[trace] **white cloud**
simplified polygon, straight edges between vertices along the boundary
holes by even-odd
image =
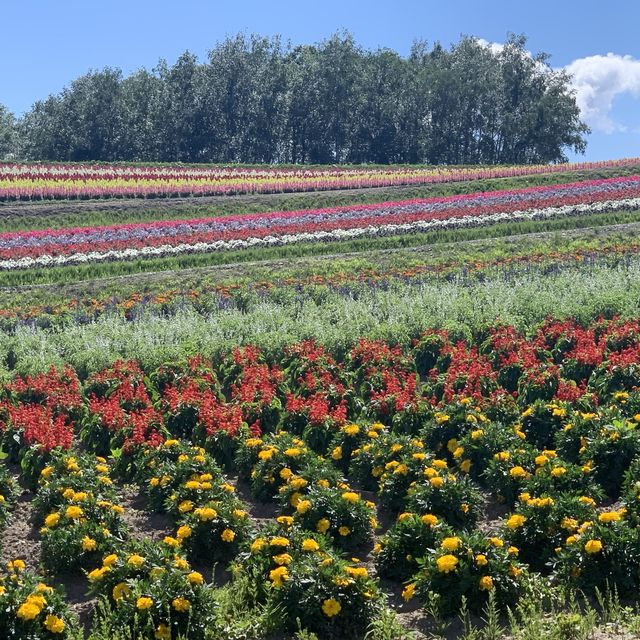
[[[577,59],[566,66],[565,70],[573,76],[572,84],[576,90],[576,99],[584,121],[596,131],[611,133],[629,130],[625,125],[614,121],[610,115],[615,97],[622,94],[630,94],[640,97],[640,61],[630,56],[622,56],[608,52],[607,56],[597,55]]]
[[[597,55],[576,59],[564,68],[572,77],[572,85],[576,92],[576,100],[581,112],[581,118],[595,131],[611,134],[617,132],[640,133],[640,121],[627,126],[623,123],[615,121],[611,116],[614,100],[618,95],[628,94],[640,97],[640,60],[628,55],[624,56],[609,53],[605,55]],[[501,53],[505,45],[501,43],[492,42],[482,38],[476,38],[478,43],[496,55]],[[527,55],[534,57],[528,50]]]
[[[476,38],[477,43],[483,47],[487,48],[495,55],[501,53],[504,48],[504,44],[493,42],[488,41],[482,38]]]

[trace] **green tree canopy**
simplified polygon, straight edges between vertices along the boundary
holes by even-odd
[[[215,45],[203,63],[186,51],[171,67],[162,60],[153,71],[140,70],[125,78],[117,68],[90,72],[71,83],[61,93],[36,103],[17,125],[19,149],[24,158],[43,160],[105,160],[268,163],[413,163],[450,164],[542,163],[566,161],[566,151],[584,152],[587,127],[582,123],[568,75],[550,68],[546,54],[530,55],[524,36],[511,36],[503,47],[489,47],[474,37],[464,37],[448,49],[437,43],[416,42],[406,58],[389,49],[363,50],[348,33],[339,33],[316,45],[285,46],[279,38],[239,35]],[[0,111],[0,153],[15,142],[15,126],[6,111]]]

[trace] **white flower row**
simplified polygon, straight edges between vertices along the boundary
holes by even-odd
[[[402,224],[392,224],[283,235],[187,244],[153,246],[100,252],[78,253],[58,256],[46,255],[16,259],[0,260],[0,270],[28,269],[34,267],[51,267],[109,261],[133,260],[143,257],[166,257],[189,253],[203,253],[267,247],[304,243],[348,240],[365,237],[388,236],[453,228],[482,226],[509,222],[581,215],[614,210],[630,210],[640,208],[640,198],[627,199],[520,211],[426,221],[418,221]]]

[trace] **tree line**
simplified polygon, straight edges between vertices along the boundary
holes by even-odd
[[[80,76],[58,94],[37,102],[18,120],[0,105],[0,158],[70,161],[123,161],[281,163],[412,163],[449,164],[546,163],[566,160],[566,151],[584,152],[588,128],[582,122],[567,73],[551,69],[547,54],[529,55],[525,36],[510,36],[504,47],[490,47],[474,37],[463,37],[449,48],[415,41],[407,57],[389,49],[365,50],[347,33],[337,34],[318,44],[292,47],[280,39],[241,34],[217,44],[203,63],[187,51],[171,66],[162,60],[152,71],[142,69],[125,77],[119,69],[107,68]]]

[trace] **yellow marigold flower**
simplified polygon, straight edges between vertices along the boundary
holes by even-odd
[[[437,489],[441,488],[444,484],[444,480],[441,476],[436,476],[432,478],[429,481],[431,485],[432,486]]]
[[[508,550],[507,550],[509,555],[515,555],[515,556],[519,555],[519,550],[517,547],[513,546],[509,546]]]
[[[281,566],[269,572],[269,578],[273,584],[276,588],[280,587],[289,577],[289,575],[286,566]]]
[[[228,528],[225,528],[221,534],[221,538],[224,542],[231,543],[234,539],[236,535],[234,531]]]
[[[521,466],[515,466],[510,469],[509,473],[512,478],[522,478],[527,477],[528,474],[525,469]]]
[[[75,506],[68,506],[65,512],[66,516],[71,519],[78,519],[82,517],[84,512],[81,507]]]
[[[151,608],[154,604],[152,598],[148,597],[139,597],[136,602],[136,608],[140,610],[147,610]]]
[[[554,467],[551,471],[551,475],[554,477],[560,477],[566,474],[567,472],[566,468],[562,466],[557,466],[559,467]]]
[[[399,475],[407,475],[409,470],[408,466],[405,464],[398,464],[396,468],[394,469],[393,473]]]
[[[44,522],[46,527],[51,528],[57,525],[60,519],[60,515],[57,513],[52,513],[47,516],[46,517]]]
[[[458,537],[447,537],[442,540],[441,547],[448,551],[456,551],[460,546],[462,540]]]
[[[402,522],[406,520],[412,518],[413,514],[409,512],[404,512],[400,514],[399,513],[398,518],[397,517],[398,522]]]
[[[132,567],[138,569],[145,563],[145,559],[142,555],[134,554],[127,559],[127,564]]]
[[[405,587],[402,592],[402,596],[404,600],[408,602],[410,600],[414,597],[416,587],[416,583],[411,583]]]
[[[330,521],[326,518],[322,518],[317,522],[316,526],[316,530],[320,533],[324,534],[329,529],[330,525]]]
[[[187,598],[179,597],[172,600],[172,605],[173,609],[179,612],[183,613],[189,611],[191,604]]]
[[[344,572],[354,578],[365,578],[369,576],[367,569],[364,567],[346,567]]]
[[[54,591],[52,587],[49,586],[44,583],[40,582],[38,584],[36,588],[36,592],[41,593],[51,593]]]
[[[302,454],[302,450],[300,448],[296,447],[292,447],[285,450],[284,453],[285,456],[294,458],[299,456]]]
[[[314,552],[319,550],[319,544],[315,540],[311,539],[304,539],[301,546],[303,551],[310,552]]]
[[[339,614],[342,608],[339,602],[333,598],[324,600],[322,606],[322,610],[326,617],[333,617]]]
[[[117,602],[131,595],[131,590],[128,584],[124,582],[120,582],[113,587],[112,592],[113,599]]]
[[[438,522],[438,520],[437,516],[430,514],[426,514],[421,517],[422,522],[426,525],[431,527],[435,526]]]
[[[440,470],[446,469],[448,466],[446,461],[441,459],[434,459],[431,464],[433,468]]]
[[[351,425],[345,425],[342,429],[343,433],[344,433],[348,436],[353,437],[359,434],[360,430],[359,426],[354,424],[349,424]]]
[[[186,525],[181,525],[178,529],[176,534],[178,539],[182,540],[187,538],[191,536],[192,534],[192,529],[190,526]]]
[[[279,475],[282,480],[288,480],[294,475],[292,470],[288,467],[284,467],[280,470]]]
[[[286,565],[290,564],[293,559],[291,555],[287,553],[283,553],[277,555],[273,557],[273,561],[278,565]]]
[[[493,546],[498,548],[502,548],[504,546],[504,542],[502,539],[495,537],[488,537],[488,542]]]
[[[180,513],[186,513],[192,511],[194,507],[194,503],[190,500],[184,500],[178,505],[178,509]]]
[[[593,539],[586,542],[584,546],[585,551],[589,554],[594,554],[599,553],[602,549],[602,542],[598,540],[593,540]]]
[[[290,546],[290,542],[287,538],[280,536],[274,536],[276,537],[272,537],[269,543],[271,547],[286,547]]]
[[[494,455],[494,459],[498,461],[504,462],[509,460],[511,456],[509,452],[507,451],[503,451],[495,454]]]
[[[473,440],[477,440],[483,437],[485,433],[483,429],[476,429],[471,432],[471,437]]]
[[[103,562],[103,566],[108,567],[112,567],[117,562],[118,558],[119,557],[115,554],[111,554],[104,557]]]
[[[549,461],[548,457],[544,455],[539,455],[535,457],[534,461],[537,466],[542,466],[546,465]]]
[[[195,572],[190,572],[187,576],[187,580],[191,586],[195,586],[204,584],[204,579],[201,573],[193,571]]]
[[[289,516],[280,516],[276,518],[277,522],[287,527],[289,527],[293,525],[293,517]]]
[[[251,543],[250,548],[251,553],[259,553],[267,544],[266,540],[262,538],[257,538]]]
[[[96,540],[88,536],[84,536],[82,539],[82,549],[85,551],[93,551],[97,548],[97,544]]]
[[[521,575],[522,571],[521,569],[513,565],[511,565],[508,570],[509,574],[513,577],[517,578]]]
[[[163,539],[163,543],[172,548],[175,548],[181,545],[180,540],[171,536],[165,536]]]
[[[46,478],[50,477],[54,470],[54,468],[50,466],[47,466],[42,469],[41,474],[40,472],[41,477]]]
[[[475,556],[475,561],[478,567],[486,566],[488,563],[488,561],[485,554],[479,554]]]
[[[16,613],[17,617],[23,620],[34,620],[40,613],[42,609],[37,606],[29,602],[24,602],[18,609]]]
[[[45,628],[51,633],[56,634],[60,634],[64,632],[66,625],[64,621],[60,617],[50,614],[46,616],[44,623]]]
[[[463,473],[469,473],[471,469],[472,463],[471,459],[466,459],[460,464],[460,468]]]
[[[507,520],[506,525],[508,528],[514,530],[523,526],[526,519],[524,516],[518,514],[514,514]]]
[[[562,528],[570,530],[575,529],[578,527],[578,522],[576,519],[568,517],[564,517],[561,522],[561,526]]]
[[[10,571],[19,572],[24,571],[26,567],[26,563],[20,559],[15,559],[8,562],[7,566]]]
[[[87,576],[90,582],[96,582],[102,579],[107,572],[110,571],[110,567],[104,567],[100,568],[97,568],[91,571]]]
[[[601,513],[598,517],[599,521],[605,523],[616,522],[621,520],[621,516],[619,512],[615,511],[605,512]]]
[[[343,455],[342,448],[341,446],[336,446],[332,451],[331,456],[333,460],[341,460]]]
[[[568,545],[574,544],[578,539],[578,537],[574,535],[567,537],[565,542]]]
[[[450,420],[450,416],[446,414],[442,413],[436,413],[435,416],[435,420],[437,424],[442,424]]]
[[[305,500],[300,500],[297,505],[296,508],[297,513],[304,515],[311,507],[311,501],[309,500],[303,499]]]
[[[174,567],[180,570],[185,570],[189,568],[189,564],[187,560],[178,556],[174,559],[173,565]]]
[[[154,635],[155,640],[171,640],[171,628],[162,622],[156,629]]]
[[[484,576],[480,579],[479,584],[479,586],[480,590],[484,591],[488,591],[492,590],[494,586],[492,578],[489,576]]]
[[[204,508],[199,508],[194,511],[194,514],[198,517],[200,521],[208,521],[212,520],[216,518],[218,514],[216,510],[210,507],[202,507]]]
[[[339,535],[344,537],[348,536],[351,532],[349,528],[349,527],[344,526],[340,526],[338,530]]]
[[[581,496],[579,499],[580,502],[591,506],[595,506],[596,503],[594,499],[586,496]]]
[[[437,559],[436,562],[437,570],[442,573],[449,573],[456,570],[459,560],[453,555],[444,555]]]
[[[40,594],[32,594],[27,597],[25,602],[36,606],[40,609],[42,609],[46,606],[47,602],[44,596]]]

